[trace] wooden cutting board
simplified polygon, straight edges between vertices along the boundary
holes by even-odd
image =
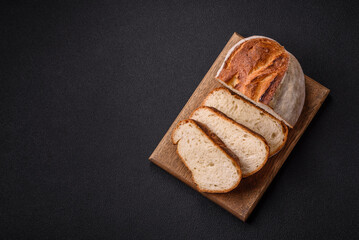
[[[243,221],[247,219],[268,187],[296,144],[330,92],[331,91],[309,77],[305,75],[306,89],[306,97],[304,107],[300,117],[294,128],[289,130],[287,142],[282,150],[276,155],[270,158],[262,169],[257,173],[249,177],[242,180],[236,189],[228,193],[219,194],[201,193],[204,196],[216,203],[236,216]],[[220,85],[215,79],[215,75],[221,65],[228,50],[243,37],[236,33],[234,33],[218,57],[177,117],[152,154],[148,159],[191,187],[196,189],[191,177],[189,170],[185,167],[176,153],[176,146],[172,144],[170,137],[173,129],[179,121],[187,119],[192,112],[200,105],[209,92]]]

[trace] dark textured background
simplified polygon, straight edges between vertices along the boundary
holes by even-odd
[[[305,3],[290,1],[199,1],[195,2],[179,1],[146,2],[134,1],[67,1],[62,3],[33,1],[29,4],[17,4],[13,2],[1,4],[0,27],[0,110],[1,135],[0,184],[0,239],[186,239],[190,238],[229,239],[289,239],[306,238],[346,239],[358,237],[359,197],[359,115],[358,1]],[[276,39],[298,58],[305,73],[330,89],[330,95],[259,203],[246,224],[242,222],[147,160],[154,149],[228,40],[235,31],[244,36],[265,35]]]

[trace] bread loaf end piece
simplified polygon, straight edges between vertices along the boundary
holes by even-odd
[[[299,63],[295,57],[287,51],[276,41],[267,37],[259,36],[253,36],[241,40],[232,47],[228,52],[220,68],[217,73],[216,78],[223,85],[266,111],[270,114],[282,121],[292,129],[296,123],[302,111],[305,99],[305,80],[303,71]]]

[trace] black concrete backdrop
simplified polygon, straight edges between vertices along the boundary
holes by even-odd
[[[0,191],[0,239],[265,239],[355,239],[358,235],[359,159],[358,146],[359,141],[358,24],[358,1],[319,1],[315,2],[287,1],[92,1],[31,1],[21,4],[10,1],[0,6],[0,122],[1,126]],[[332,90],[330,95],[263,197],[247,223],[242,222],[147,160],[154,149],[228,40],[235,31],[244,36],[263,35],[276,39],[298,58],[306,74]]]

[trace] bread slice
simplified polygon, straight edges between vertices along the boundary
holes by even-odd
[[[240,168],[235,159],[227,153],[211,138],[207,135],[195,121],[191,120],[185,120],[178,123],[177,126],[172,133],[172,142],[177,145],[177,152],[183,162],[191,172],[193,181],[196,183],[198,190],[202,192],[221,193],[228,192],[237,187],[242,177]]]
[[[222,140],[225,145],[239,158],[241,171],[242,171],[243,177],[247,177],[255,173],[261,169],[267,161],[269,154],[269,148],[264,138],[224,115],[224,114],[213,108],[207,107],[200,107],[191,114],[190,118],[203,124],[211,131]]]
[[[278,152],[284,145],[287,139],[288,129],[285,124],[263,110],[246,100],[224,88],[217,88],[208,95],[202,104],[202,105],[215,108],[234,120],[239,123],[247,127],[265,138],[270,148],[270,156],[272,156]]]

